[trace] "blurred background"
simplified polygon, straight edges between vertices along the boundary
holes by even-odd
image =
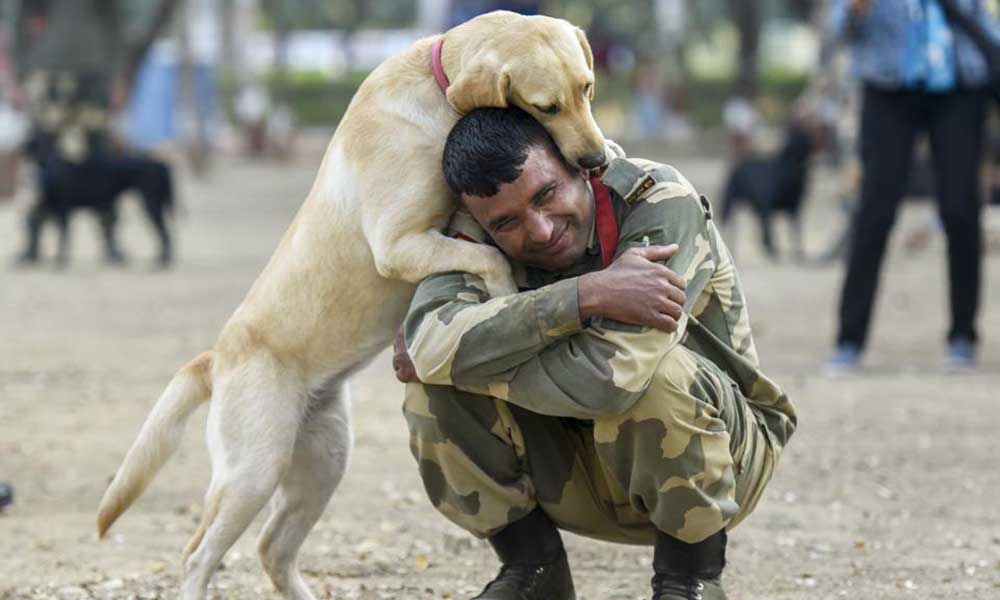
[[[600,84],[594,111],[608,135],[617,138],[694,139],[719,128],[727,100],[735,96],[749,99],[764,125],[778,123],[815,73],[822,44],[822,2],[806,0],[708,1],[656,0],[630,2],[601,1],[365,0],[137,0],[122,4],[113,26],[124,55],[115,75],[127,80],[128,92],[116,123],[126,143],[143,149],[185,144],[194,153],[228,152],[254,133],[238,130],[249,121],[265,119],[273,138],[288,135],[287,128],[321,131],[335,126],[360,82],[379,62],[423,36],[438,32],[482,12],[498,9],[563,17],[586,30],[595,54]],[[3,2],[2,75],[8,87],[18,79],[30,42],[30,7],[50,2]],[[271,139],[267,141],[281,147],[289,140]]]
[[[1000,589],[1000,472],[994,466],[1000,423],[1000,301],[993,290],[1000,273],[1000,146],[993,98],[985,98],[1000,78],[983,74],[980,113],[951,130],[978,150],[965,161],[977,222],[956,234],[949,210],[939,211],[932,198],[940,188],[927,135],[916,135],[909,172],[869,170],[869,195],[880,196],[878,181],[893,183],[906,200],[880,230],[885,253],[855,250],[855,270],[874,263],[879,290],[860,344],[844,333],[842,296],[852,296],[847,267],[863,201],[864,169],[858,153],[866,71],[850,64],[855,40],[837,28],[836,9],[851,5],[882,18],[929,0],[0,0],[0,598],[174,598],[179,551],[194,528],[209,474],[201,427],[193,423],[176,458],[102,545],[93,538],[92,511],[153,402],[178,366],[209,346],[270,256],[312,184],[326,145],[359,84],[381,61],[418,40],[495,8],[564,18],[585,30],[596,58],[596,122],[630,154],[676,165],[712,203],[743,277],[763,368],[784,386],[800,409],[801,425],[758,512],[733,535],[729,591],[736,599],[994,597]],[[311,585],[326,598],[446,598],[470,592],[494,571],[489,552],[438,517],[423,496],[399,411],[402,394],[385,353],[353,379],[357,441],[354,462],[328,511],[304,547],[303,567]],[[636,599],[646,592],[649,559],[646,550],[572,539],[569,546],[582,599]],[[948,321],[955,294],[948,257],[961,237],[982,255],[982,284],[974,310],[979,339]],[[271,597],[249,534],[231,552],[212,589],[215,598]],[[978,7],[977,20],[993,28],[996,0],[957,0]],[[968,41],[981,72],[1000,64]],[[873,145],[875,155],[903,133],[891,129]]]

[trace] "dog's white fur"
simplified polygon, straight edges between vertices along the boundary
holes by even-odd
[[[593,78],[591,53],[582,32],[563,20],[498,12],[479,17],[444,33],[443,66],[452,83],[445,99],[429,68],[430,47],[437,37],[423,39],[378,67],[360,87],[331,141],[309,195],[267,265],[221,333],[215,346],[180,369],[155,405],[100,504],[97,527],[100,537],[140,494],[177,447],[189,414],[210,399],[207,439],[213,469],[201,523],[185,551],[181,599],[204,599],[208,582],[226,552],[270,498],[273,510],[260,536],[258,547],[263,567],[279,591],[290,600],[314,599],[296,567],[297,552],[336,488],[346,467],[351,441],[346,378],[390,342],[404,316],[416,284],[431,273],[457,270],[481,274],[493,294],[513,290],[508,264],[494,248],[449,239],[440,234],[454,207],[441,173],[440,161],[444,140],[460,114],[478,106],[518,105],[543,122],[568,160],[578,161],[604,149],[604,140],[590,112]]]

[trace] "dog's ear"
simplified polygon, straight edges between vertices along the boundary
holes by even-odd
[[[476,108],[483,107],[507,108],[511,81],[509,71],[506,67],[489,60],[481,60],[463,69],[455,80],[448,88],[446,96],[449,102],[458,112],[464,114]]]
[[[590,70],[593,71],[594,65],[594,61],[593,54],[585,33],[581,28],[574,28],[578,39]]]
[[[594,67],[594,60],[592,50],[587,39],[584,31],[579,28],[575,28],[575,31],[588,65],[588,67],[593,73]],[[594,93],[595,85],[590,85],[589,100],[594,100]]]

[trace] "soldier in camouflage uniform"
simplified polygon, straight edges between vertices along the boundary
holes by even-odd
[[[457,217],[452,226],[468,236],[497,245],[511,259],[522,293],[490,299],[480,278],[463,272],[429,276],[417,289],[395,357],[396,374],[408,382],[404,410],[411,432],[411,445],[429,497],[440,513],[474,535],[490,539],[504,566],[478,599],[574,599],[575,595],[558,528],[607,541],[654,545],[654,600],[725,598],[719,579],[723,567],[726,532],[752,512],[797,421],[793,407],[779,387],[760,370],[746,305],[732,259],[712,220],[710,206],[675,168],[621,156],[611,161],[600,182],[592,184],[565,164],[547,133],[531,117],[515,109],[479,109],[464,117],[452,131],[445,149],[444,168],[449,184],[482,229],[477,232]],[[595,226],[594,186],[608,188],[618,236],[613,262],[603,270],[600,239],[607,236]]]

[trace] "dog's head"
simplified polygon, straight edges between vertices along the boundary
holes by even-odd
[[[531,114],[546,128],[567,160],[585,169],[597,168],[605,163],[605,140],[591,113],[590,103],[594,95],[593,55],[583,31],[563,20],[541,16],[526,17],[512,13],[494,12],[476,18],[462,25],[460,34],[467,39],[478,39],[471,54],[461,57],[461,67],[447,91],[448,101],[462,114],[475,108],[517,106]]]

